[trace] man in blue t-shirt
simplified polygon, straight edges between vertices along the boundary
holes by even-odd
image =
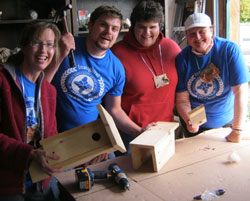
[[[250,80],[249,72],[246,66],[239,47],[234,43],[228,40],[218,37],[213,37],[213,29],[210,17],[202,13],[195,13],[188,17],[184,24],[187,37],[188,45],[176,58],[176,63],[178,75],[178,81],[176,99],[176,106],[185,132],[185,136],[190,137],[198,134],[208,129],[222,127],[227,125],[232,126],[232,132],[225,138],[229,141],[234,142],[239,142],[244,131],[244,125],[246,121],[248,83]],[[205,106],[207,122],[201,125],[192,125],[188,116],[188,112],[202,104]]]
[[[92,121],[96,120],[98,116],[98,111],[96,106],[104,101],[105,108],[112,116],[119,130],[136,136],[145,130],[133,122],[121,108],[121,97],[125,80],[125,70],[118,58],[114,56],[110,49],[115,42],[119,34],[122,24],[122,15],[118,9],[112,6],[100,6],[92,12],[88,26],[89,33],[86,38],[80,37],[73,37],[69,32],[62,36],[60,48],[61,54],[57,61],[46,70],[46,77],[50,82],[53,78],[52,84],[56,86],[58,95],[57,108],[58,130],[61,132]],[[70,49],[75,49],[74,53],[76,66],[71,69],[67,56]]]
[[[115,99],[122,94],[125,78],[125,74],[124,69],[120,61],[113,54],[109,48],[104,55],[99,56],[90,54],[87,50],[86,45],[86,39],[82,37],[75,37],[76,48],[74,52],[75,57],[76,67],[72,68],[68,66],[69,62],[67,58],[63,61],[52,81],[52,84],[56,86],[57,90],[58,103],[57,104],[57,111],[58,131],[62,132],[78,126],[96,120],[98,116],[98,112],[96,105],[100,104],[103,98],[106,94]]]

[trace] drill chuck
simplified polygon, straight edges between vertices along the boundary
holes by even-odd
[[[111,163],[108,169],[111,171],[111,174],[117,184],[119,184],[120,187],[125,190],[129,190],[130,186],[130,185],[126,176],[124,172],[116,163],[112,163],[112,165]]]
[[[117,181],[116,181],[121,187],[121,188],[125,190],[129,190],[130,186],[128,181],[127,178],[121,178]]]

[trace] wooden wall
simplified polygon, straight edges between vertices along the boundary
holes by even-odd
[[[237,43],[239,43],[240,39],[240,1],[238,0],[230,0],[230,27],[229,38]]]
[[[230,9],[229,18],[230,18],[228,32],[229,30],[229,39],[237,43],[239,43],[240,35],[240,1],[238,0],[231,0],[229,1],[230,5],[229,4]],[[219,36],[225,38],[226,38],[227,24],[227,18],[226,20],[227,12],[227,0],[220,0],[219,3]],[[214,11],[214,7],[213,2],[214,1],[211,0],[207,1],[206,13],[212,18],[212,22],[213,21]]]

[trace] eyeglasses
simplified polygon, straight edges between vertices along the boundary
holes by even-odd
[[[44,46],[48,49],[46,50],[50,50],[54,48],[55,46],[55,44],[53,43],[47,42],[49,43],[44,43],[41,41],[33,41],[30,43],[31,47],[36,48],[40,48]]]

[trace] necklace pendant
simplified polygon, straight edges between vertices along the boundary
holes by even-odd
[[[211,62],[212,63],[208,64],[206,68],[201,71],[200,76],[202,81],[207,83],[211,82],[214,78],[218,76],[220,72],[219,68],[217,67]]]
[[[158,88],[162,87],[169,84],[170,82],[170,81],[166,74],[161,74],[163,75],[155,76],[154,75],[154,79],[155,87]]]

